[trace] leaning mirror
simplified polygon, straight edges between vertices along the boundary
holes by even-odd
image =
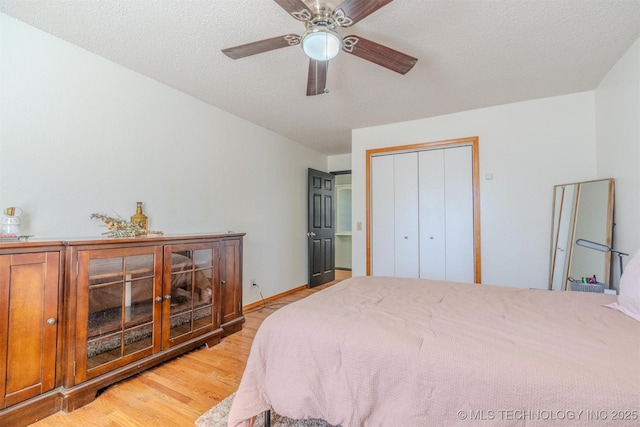
[[[610,281],[610,252],[601,252],[582,246],[576,245],[576,240],[581,239],[605,245],[611,247],[613,232],[613,216],[614,178],[566,184],[554,186],[553,217],[552,225],[550,271],[549,289],[556,290],[567,290],[569,277],[579,280],[583,277],[596,277],[597,281],[608,285]]]

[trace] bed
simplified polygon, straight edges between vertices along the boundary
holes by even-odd
[[[500,425],[637,425],[640,407],[640,322],[604,304],[616,304],[616,295],[576,292],[558,292],[425,280],[376,277],[354,277],[287,306],[267,317],[256,334],[246,368],[229,415],[229,427],[250,426],[263,411],[272,409],[278,414],[295,419],[320,418],[333,425],[352,426],[398,426],[473,425],[482,421]]]

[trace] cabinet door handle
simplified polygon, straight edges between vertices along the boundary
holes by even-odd
[[[168,294],[164,296],[164,299],[169,300],[171,300],[171,296],[172,295]]]
[[[163,298],[162,296],[157,296],[156,299],[157,302],[162,302]]]
[[[226,283],[225,279],[224,281],[223,279],[221,282],[222,285],[225,285]]]
[[[54,318],[49,318],[47,321],[48,324],[50,325],[54,325],[56,323],[56,319]]]

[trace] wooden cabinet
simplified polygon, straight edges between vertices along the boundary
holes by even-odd
[[[222,326],[225,335],[236,332],[241,329],[244,318],[242,314],[242,248],[241,241],[237,239],[226,239],[220,242],[220,283],[222,307],[221,306]]]
[[[219,241],[194,244],[193,243],[164,246],[164,263],[162,341],[160,345],[163,349],[180,344],[200,336],[211,333],[219,328],[221,313],[219,307],[223,304],[220,300],[220,287],[215,285],[221,282],[219,278],[222,264],[219,260]]]
[[[75,307],[68,314],[74,319],[67,333],[74,348],[68,353],[66,387],[63,410],[72,410],[93,400],[99,389],[204,344],[215,345],[223,335],[221,320],[226,313],[224,307],[235,305],[238,298],[241,304],[241,260],[242,235],[202,235],[170,238],[166,237],[70,242],[67,256],[71,270],[69,296]],[[240,330],[242,324],[241,307],[229,315],[229,321]],[[221,292],[228,281],[237,288],[234,293]]]
[[[103,249],[92,249],[74,248],[71,255],[77,264],[75,277],[71,278],[76,299],[76,315],[73,323],[76,336],[74,366],[76,384],[103,374],[148,356],[161,349],[160,342],[162,298],[162,265],[163,255],[162,246],[143,246]]]
[[[71,411],[93,400],[100,389],[200,346],[216,344],[222,337],[241,329],[244,319],[242,315],[242,241],[244,234],[235,234],[88,240],[60,242],[58,251],[27,249],[27,244],[16,244],[13,249],[0,244],[0,315],[2,319],[0,334],[0,404],[0,425],[25,425],[59,410]],[[42,396],[49,396],[48,405],[41,403]]]
[[[0,410],[7,408],[33,398],[40,413],[48,415],[57,411],[56,398],[51,392],[59,383],[56,379],[56,366],[59,354],[58,338],[59,326],[59,292],[61,288],[61,260],[62,248],[33,248],[25,247],[14,250],[10,250],[0,247],[0,347]],[[30,410],[23,414],[8,410],[6,415],[0,412],[0,425],[14,425],[18,423],[29,423],[35,421]]]

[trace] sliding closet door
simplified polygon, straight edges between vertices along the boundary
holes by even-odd
[[[456,281],[473,283],[475,279],[473,152],[472,146],[455,146],[457,147],[430,149],[371,157],[371,205],[371,274],[377,276],[391,276]]]
[[[438,280],[446,280],[446,253],[445,206],[445,149],[439,149],[419,152],[419,189],[420,193],[419,206],[420,252],[420,278],[426,278]]]
[[[394,181],[394,155],[389,155],[372,157],[371,162],[371,211],[372,243],[371,247],[372,275],[377,276],[395,276],[395,232]]]
[[[475,274],[474,257],[474,225],[472,155],[472,150],[470,146],[445,149],[445,162],[445,214],[446,252],[446,280],[473,283]]]
[[[419,211],[420,245],[420,277],[439,280],[474,282],[473,188],[472,163],[472,150],[470,146],[422,151],[419,154],[419,173],[420,203]]]
[[[372,251],[373,269],[372,274],[378,276],[411,277],[415,278],[419,277],[418,203],[418,157],[416,152],[374,157],[372,163],[371,192],[372,201],[371,208],[372,214],[373,244]]]
[[[394,155],[394,192],[395,198],[394,202],[395,218],[394,226],[395,232],[395,277],[418,278],[420,274],[419,269],[419,233],[418,214],[419,210],[418,165],[418,153],[413,152]]]

